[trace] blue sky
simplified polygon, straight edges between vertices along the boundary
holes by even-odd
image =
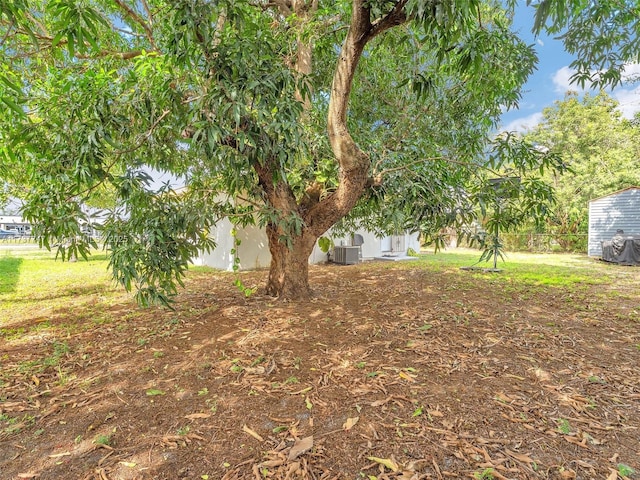
[[[523,5],[517,9],[514,21],[514,27],[525,41],[535,45],[539,59],[538,68],[531,76],[524,89],[523,96],[518,109],[503,113],[501,130],[514,131],[522,131],[532,127],[540,121],[542,116],[542,110],[553,105],[554,101],[562,99],[567,91],[571,90],[584,93],[577,85],[570,84],[569,79],[572,73],[569,66],[573,59],[564,49],[562,42],[546,35],[541,35],[536,39],[531,32],[534,15],[534,9]],[[625,117],[632,118],[634,113],[640,110],[640,86],[638,83],[631,85],[623,85],[607,93],[620,102],[620,109]],[[625,70],[627,74],[640,73],[640,65],[632,65]]]

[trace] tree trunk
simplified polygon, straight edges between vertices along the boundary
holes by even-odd
[[[332,193],[322,198],[319,184],[314,183],[307,188],[307,194],[298,202],[284,179],[274,180],[278,162],[274,161],[254,165],[262,189],[266,196],[269,205],[277,211],[282,224],[271,223],[266,229],[272,258],[266,290],[268,294],[281,298],[306,299],[311,295],[308,277],[308,260],[318,238],[339,220],[350,212],[365,190],[369,178],[370,158],[356,144],[350,134],[347,125],[347,111],[354,76],[361,56],[368,41],[387,29],[405,22],[404,6],[407,0],[400,0],[388,14],[374,24],[371,22],[369,6],[367,0],[353,0],[351,23],[336,66],[331,91],[327,123],[328,134],[332,149],[339,167],[339,184]],[[293,6],[300,18],[317,8],[317,0],[295,0],[292,2],[276,2],[284,12]],[[296,71],[305,74],[311,73],[312,50],[299,41]],[[295,215],[303,225],[300,231],[294,233],[287,223]]]
[[[283,299],[308,299],[311,294],[308,277],[309,265],[309,257],[314,247],[317,237],[305,234],[291,238],[291,247],[281,240],[281,231],[276,225],[267,225],[267,231],[271,260],[269,274],[266,287],[266,294]]]

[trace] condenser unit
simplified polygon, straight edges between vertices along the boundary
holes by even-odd
[[[355,264],[359,263],[359,251],[360,247],[354,246],[336,246],[334,249],[334,262],[340,264]]]

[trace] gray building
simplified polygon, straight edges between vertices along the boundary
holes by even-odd
[[[602,253],[601,242],[610,240],[620,228],[627,235],[640,235],[640,187],[630,187],[602,197],[589,201],[588,255],[600,257]]]

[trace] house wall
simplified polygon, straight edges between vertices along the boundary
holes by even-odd
[[[618,229],[623,229],[626,235],[640,235],[640,187],[632,187],[589,202],[588,255],[600,257],[602,253],[601,242],[611,240]]]
[[[29,234],[31,230],[31,225],[27,222],[23,220],[21,216],[0,216],[0,229],[7,230],[15,230],[23,234]]]
[[[240,244],[237,248],[237,255],[240,261],[239,266],[240,270],[251,270],[268,267],[270,260],[267,237],[264,230],[255,226],[249,226],[238,229],[237,234]],[[204,265],[223,270],[233,271],[234,255],[232,251],[234,247],[234,239],[231,233],[234,225],[227,219],[223,219],[210,231],[210,235],[216,244],[216,248],[208,253],[202,252],[198,259],[194,259],[194,264]]]
[[[268,246],[268,241],[264,229],[253,226],[238,229],[237,236],[242,242],[238,248],[239,266],[241,270],[251,270],[269,267],[271,257]],[[224,219],[211,230],[210,234],[216,243],[217,247],[209,253],[202,253],[193,263],[197,265],[204,265],[223,270],[233,271],[233,256],[232,251],[234,243],[231,233],[233,226],[228,220]],[[391,239],[376,237],[372,232],[356,232],[363,236],[362,255],[364,259],[372,259],[389,252],[383,249],[386,245],[397,244],[397,240],[395,236]],[[405,249],[401,252],[393,252],[403,254],[411,247],[416,251],[420,250],[418,234],[407,235],[400,236]],[[309,258],[309,264],[315,264],[327,262],[327,255],[316,244]],[[328,232],[324,235],[330,237],[336,245],[351,245],[351,236],[337,237]]]

